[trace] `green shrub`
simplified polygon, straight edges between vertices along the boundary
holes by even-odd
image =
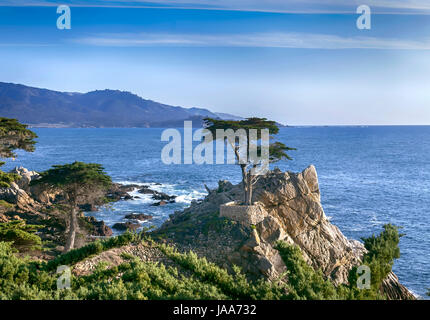
[[[400,257],[400,251],[398,247],[400,236],[396,227],[387,223],[384,227],[383,232],[378,236],[373,235],[368,238],[363,238],[364,245],[368,251],[362,258],[362,264],[368,266],[371,271],[371,289],[361,289],[357,288],[357,266],[353,267],[349,274],[349,286],[343,285],[336,287],[328,280],[324,277],[321,271],[316,271],[306,263],[302,256],[300,249],[296,246],[290,245],[285,242],[279,242],[276,247],[287,267],[289,298],[294,299],[349,299],[354,300],[373,299],[384,299],[385,297],[381,294],[380,289],[382,282],[391,271],[394,260]]]
[[[328,280],[325,280],[323,275],[320,271],[316,271],[310,266],[306,262],[303,257],[299,247],[287,243],[282,241],[277,243],[276,247],[287,268],[288,286],[289,291],[288,298],[297,300],[308,299],[314,300],[327,299],[337,299],[341,298],[338,294],[336,287]]]
[[[266,299],[278,300],[283,299],[376,299],[383,298],[379,292],[380,282],[375,282],[369,290],[358,290],[353,281],[351,286],[343,285],[336,287],[320,273],[306,263],[299,248],[280,241],[276,246],[289,271],[278,280],[270,282],[265,280],[249,281],[237,266],[232,273],[192,253],[181,253],[169,246],[155,243],[148,238],[148,243],[159,249],[171,260],[177,264],[178,268],[170,267],[158,263],[144,262],[129,254],[121,255],[127,261],[117,266],[110,266],[106,263],[100,263],[89,276],[72,276],[72,290],[57,290],[56,285],[57,278],[56,267],[60,265],[72,265],[92,255],[114,247],[119,247],[135,241],[142,241],[142,236],[127,233],[102,241],[97,241],[81,248],[62,255],[47,264],[41,264],[16,256],[10,243],[0,242],[0,299],[101,299],[105,300],[136,299],[253,299],[261,300]],[[391,265],[394,258],[398,256],[397,244],[398,237],[397,228],[387,225],[380,236],[363,239],[368,252],[363,258],[363,263],[368,263],[377,281],[382,281],[384,275],[389,271],[387,265]],[[353,276],[357,270],[352,269],[349,277],[356,280]]]
[[[388,224],[383,226],[383,232],[378,236],[373,235],[368,238],[362,238],[365,248],[369,251],[362,257],[362,265],[365,265],[369,267],[371,271],[371,289],[367,290],[357,290],[355,283],[356,284],[358,276],[357,273],[357,267],[352,268],[350,272],[349,279],[350,287],[354,290],[354,294],[356,297],[361,299],[366,298],[374,299],[383,298],[379,290],[383,281],[388,275],[391,272],[394,260],[400,258],[400,251],[398,246],[400,238],[402,235],[398,233],[398,227]]]
[[[178,252],[171,247],[164,245],[158,245],[162,252],[185,269],[189,270],[203,282],[213,284],[231,299],[281,299],[286,298],[286,291],[284,287],[276,282],[270,282],[261,280],[252,283],[247,280],[244,274],[242,274],[239,268],[235,266],[233,274],[229,274],[227,270],[219,267],[213,263],[208,262],[205,258],[199,258],[195,253],[191,252],[184,254]]]
[[[128,232],[116,237],[112,237],[106,240],[101,241],[97,240],[82,247],[81,248],[72,250],[64,254],[59,256],[53,260],[49,261],[46,265],[46,270],[52,270],[56,269],[59,265],[72,265],[90,256],[95,255],[115,247],[120,247],[128,244],[134,240],[136,236],[129,232]]]
[[[42,243],[41,238],[34,233],[39,229],[44,227],[43,226],[33,225],[27,225],[25,221],[21,220],[16,220],[10,222],[4,223],[0,223],[0,241],[13,242],[14,246],[21,247],[26,247],[30,246],[33,248],[39,248]]]

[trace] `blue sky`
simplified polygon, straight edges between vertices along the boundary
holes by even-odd
[[[60,30],[56,29],[56,1],[0,1],[0,81],[18,83],[57,90],[85,92],[92,90],[109,88],[131,91],[143,97],[169,104],[190,107],[203,107],[220,112],[227,112],[243,116],[262,116],[293,125],[430,124],[430,1],[341,0],[262,1],[246,0],[231,1],[191,0],[151,1],[65,1],[61,3],[71,5],[72,30]],[[372,30],[358,30],[356,26],[356,7],[367,3],[372,9]]]

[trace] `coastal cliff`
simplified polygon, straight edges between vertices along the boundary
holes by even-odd
[[[240,184],[234,185],[226,181],[220,181],[217,189],[210,191],[208,196],[201,202],[195,202],[182,212],[177,212],[155,233],[160,235],[184,251],[191,250],[230,270],[234,264],[240,266],[249,276],[275,279],[288,270],[275,247],[277,241],[282,240],[298,246],[306,262],[316,270],[321,270],[325,277],[329,279],[336,285],[348,283],[348,275],[352,267],[359,265],[367,250],[360,241],[347,239],[338,228],[327,219],[321,204],[317,173],[314,166],[310,166],[300,173],[282,172],[276,169],[259,178],[255,187],[254,200],[259,213],[255,225],[237,222],[232,219],[218,217],[220,205],[233,201],[237,201],[243,198],[243,192]],[[390,273],[384,281],[380,289],[389,299],[414,299],[413,295],[400,283],[394,274]]]

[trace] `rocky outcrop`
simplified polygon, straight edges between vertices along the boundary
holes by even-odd
[[[86,220],[91,224],[92,228],[91,232],[93,236],[100,237],[108,237],[113,235],[113,233],[110,227],[105,224],[104,221],[99,221],[93,217],[91,216],[89,217],[85,217]]]
[[[125,219],[134,220],[145,221],[149,220],[153,218],[151,215],[147,215],[142,213],[137,213],[135,214],[129,214],[124,217]]]
[[[400,284],[398,277],[392,272],[387,276],[387,278],[383,280],[381,290],[383,292],[391,299],[395,300],[399,300],[407,298],[408,299],[414,299],[414,298],[407,288]]]
[[[173,203],[177,196],[173,195],[171,196],[165,193],[150,189],[149,186],[143,186],[142,188],[138,190],[139,193],[146,194],[150,194],[152,199],[157,200],[168,202],[172,201]]]
[[[1,188],[0,191],[0,200],[4,200],[10,203],[16,204],[19,208],[29,208],[34,204],[34,200],[29,196],[25,190],[21,189],[17,183],[12,182],[9,188]]]
[[[351,268],[360,264],[362,256],[367,251],[359,241],[347,239],[338,228],[329,222],[321,205],[317,173],[314,167],[310,166],[300,173],[282,172],[276,169],[260,177],[255,185],[253,210],[259,210],[262,218],[257,221],[250,219],[248,224],[244,221],[238,221],[236,226],[221,232],[208,232],[206,236],[201,230],[215,230],[214,223],[207,227],[208,221],[213,221],[214,215],[218,215],[220,206],[233,201],[239,201],[244,197],[241,185],[234,185],[225,181],[220,182],[218,189],[210,191],[208,196],[201,203],[195,202],[182,212],[177,212],[162,226],[158,232],[168,236],[186,250],[191,249],[226,267],[237,264],[248,274],[274,279],[287,270],[278,252],[274,247],[277,240],[283,240],[300,248],[305,259],[313,268],[319,270],[336,285],[348,282],[348,275]],[[407,289],[399,283],[394,274],[390,274],[381,288],[390,299],[413,298]],[[189,228],[189,235],[181,238],[176,231],[186,224]],[[236,219],[232,215],[229,219],[234,223]],[[189,237],[193,233],[198,235]],[[222,243],[229,243],[225,247]]]
[[[115,223],[112,227],[114,229],[119,231],[123,231],[130,230],[134,231],[140,228],[140,224],[136,223],[128,222],[121,223],[123,222],[119,223]]]
[[[118,183],[113,183],[107,192],[106,196],[109,200],[113,202],[121,200],[130,200],[134,198],[127,192],[130,192],[139,187],[140,186],[134,185],[122,185]]]
[[[10,172],[19,175],[20,179],[14,183],[13,182],[9,188],[0,188],[0,199],[2,199],[12,203],[23,209],[30,209],[35,206],[35,201],[46,204],[50,204],[56,197],[57,193],[49,193],[41,188],[40,186],[30,186],[31,182],[39,178],[40,176],[37,172],[33,171],[29,171],[28,169],[22,167],[18,167]]]

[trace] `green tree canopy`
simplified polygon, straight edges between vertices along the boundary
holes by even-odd
[[[69,202],[74,205],[77,205],[87,201],[93,198],[96,191],[107,189],[112,183],[111,178],[104,172],[104,168],[99,164],[91,163],[75,162],[71,164],[59,165],[55,165],[50,169],[41,173],[40,172],[41,178],[32,182],[33,185],[40,184],[46,188],[52,190],[59,190],[63,192]]]
[[[78,205],[86,203],[90,201],[96,201],[104,196],[103,191],[108,189],[112,182],[110,177],[104,172],[104,168],[99,164],[92,163],[74,162],[75,163],[62,165],[55,165],[50,169],[41,173],[41,178],[32,182],[31,185],[42,185],[47,189],[60,191],[64,196],[67,203],[70,207],[69,235],[65,247],[65,251],[73,250],[75,239],[75,235],[78,229],[77,217]]]
[[[34,151],[35,139],[37,136],[35,133],[28,129],[26,125],[20,123],[15,119],[0,117],[0,158],[16,158],[15,150],[20,149],[30,152]],[[19,175],[4,172],[0,170],[0,188],[8,188],[12,182],[14,182],[19,179]],[[1,161],[0,162],[0,168],[6,163]]]
[[[252,174],[252,170],[263,164],[260,159],[254,159],[251,154],[251,147],[254,143],[256,151],[261,155],[262,149],[262,130],[267,129],[269,134],[269,157],[268,162],[273,163],[283,159],[292,160],[287,151],[296,150],[295,148],[288,147],[283,143],[275,140],[275,135],[279,133],[279,128],[275,121],[271,121],[264,118],[258,118],[254,117],[243,120],[225,120],[209,118],[205,118],[205,129],[212,133],[213,139],[221,139],[217,135],[217,130],[227,130],[231,129],[236,132],[240,131],[245,134],[238,134],[234,139],[234,141],[230,141],[224,137],[222,137],[232,148],[235,154],[237,162],[241,168],[245,198],[244,199],[245,204],[252,205],[252,194],[253,186],[257,181],[258,175]],[[241,145],[240,141],[241,135],[245,135],[246,145]],[[253,138],[252,131],[256,131],[256,134]],[[243,150],[244,146],[246,150]]]
[[[13,150],[21,149],[30,152],[34,151],[35,140],[33,139],[38,138],[36,134],[27,128],[28,126],[20,123],[15,119],[0,117],[0,158],[12,158],[17,157]]]

